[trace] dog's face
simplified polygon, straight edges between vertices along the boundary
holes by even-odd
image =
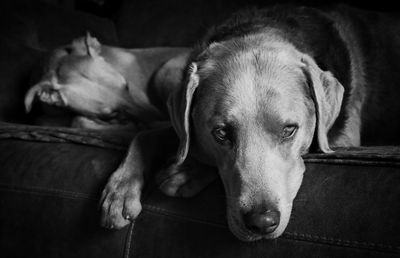
[[[299,66],[289,64],[284,53],[272,52],[261,53],[246,52],[234,57],[229,57],[225,60],[220,59],[218,66],[211,71],[199,71],[199,73],[208,73],[203,86],[199,88],[195,96],[192,117],[194,135],[199,146],[203,153],[211,154],[212,158],[217,166],[224,185],[228,202],[228,221],[231,228],[238,237],[245,240],[253,240],[262,235],[268,238],[278,237],[283,231],[289,220],[292,203],[301,183],[305,167],[301,158],[311,143],[315,126],[315,110],[306,81]],[[269,225],[262,220],[273,220]]]
[[[116,115],[120,107],[126,100],[128,95],[125,78],[119,73],[102,57],[99,54],[101,46],[97,40],[88,35],[85,37],[74,40],[72,44],[55,50],[51,56],[42,80],[31,88],[26,95],[25,100],[25,105],[28,112],[30,111],[34,99],[37,98],[41,101],[48,104],[58,106],[65,107],[85,116],[103,118],[111,118]]]
[[[306,153],[316,134],[321,151],[329,151],[326,134],[339,112],[343,91],[342,87],[331,74],[320,70],[312,59],[290,48],[261,47],[257,49],[236,48],[237,46],[224,45],[214,46],[208,50],[207,57],[194,64],[194,68],[190,69],[186,97],[194,95],[193,100],[186,100],[186,106],[191,106],[186,119],[186,127],[178,127],[179,119],[173,122],[178,134],[192,127],[190,147],[194,154],[217,166],[226,191],[228,223],[232,232],[240,239],[246,241],[275,238],[281,235],[289,222],[293,201],[301,184],[305,167],[301,155]],[[187,141],[186,145],[181,143],[181,147],[189,148],[189,136],[181,137],[181,141]],[[181,156],[186,151],[179,151]]]

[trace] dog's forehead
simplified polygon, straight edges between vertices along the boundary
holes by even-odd
[[[228,118],[233,117],[243,120],[244,116],[247,120],[251,117],[260,116],[264,116],[275,121],[279,120],[283,124],[286,120],[295,119],[301,119],[294,117],[303,115],[299,111],[304,105],[306,93],[305,92],[305,78],[299,66],[289,52],[285,51],[280,51],[264,49],[231,54],[219,59],[217,64],[214,64],[214,70],[209,75],[205,81],[205,85],[202,96],[203,95],[210,99],[207,109],[211,115]]]

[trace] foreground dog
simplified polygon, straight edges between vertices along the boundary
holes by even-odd
[[[280,236],[288,224],[294,199],[301,184],[305,167],[301,156],[314,146],[324,152],[330,152],[332,146],[360,146],[362,137],[361,128],[366,136],[382,133],[383,144],[391,141],[390,135],[400,129],[396,122],[400,103],[381,103],[381,99],[394,100],[399,98],[399,92],[394,90],[400,81],[399,66],[400,33],[398,20],[378,13],[367,13],[345,7],[322,11],[311,8],[287,6],[277,6],[269,9],[239,13],[221,25],[212,29],[198,47],[193,50],[189,58],[173,58],[156,72],[155,81],[158,89],[169,89],[160,95],[168,105],[170,118],[180,142],[175,160],[157,176],[161,191],[172,196],[192,196],[204,188],[216,176],[209,167],[217,167],[225,188],[227,199],[227,218],[230,229],[242,241],[251,241],[263,238],[270,239]],[[137,217],[141,210],[140,198],[144,180],[143,176],[157,150],[157,142],[168,134],[169,127],[139,133],[132,142],[125,160],[110,178],[105,188],[100,202],[102,210],[102,225],[111,228],[122,228]],[[393,126],[379,129],[386,121],[391,121]],[[383,121],[372,120],[373,116],[389,119]],[[120,55],[116,62],[123,63],[124,57]],[[181,72],[184,68],[183,80]]]

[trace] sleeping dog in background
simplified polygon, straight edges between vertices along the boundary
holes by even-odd
[[[374,134],[382,137],[382,144],[393,143],[390,137],[400,129],[397,119],[400,108],[398,85],[400,78],[399,68],[400,28],[399,19],[382,14],[362,11],[343,6],[324,10],[284,5],[261,10],[249,10],[235,14],[225,22],[213,28],[193,50],[165,51],[171,54],[156,62],[159,57],[148,60],[157,64],[147,71],[153,79],[151,84],[142,83],[138,95],[131,93],[133,104],[124,104],[136,118],[159,119],[149,98],[147,87],[153,87],[157,97],[163,105],[158,105],[161,114],[164,107],[168,107],[169,119],[173,127],[154,129],[139,133],[131,143],[127,156],[110,178],[101,197],[102,225],[109,228],[122,228],[137,217],[141,210],[140,196],[143,185],[143,175],[157,151],[157,143],[169,130],[175,132],[179,139],[177,154],[169,165],[157,177],[160,188],[165,194],[173,196],[193,196],[209,184],[216,176],[212,167],[216,167],[224,185],[227,198],[227,218],[229,226],[234,235],[244,241],[276,238],[283,233],[289,221],[293,201],[301,184],[305,167],[302,157],[312,148],[325,152],[331,152],[331,147],[360,145],[365,137]],[[127,83],[134,87],[141,73],[132,73],[131,60],[138,52],[102,46],[95,40],[86,38],[86,43],[81,44],[89,58],[106,55],[101,62],[106,61],[110,67],[95,66],[83,80],[96,78],[98,70],[113,75],[113,79],[95,79],[107,86],[98,91],[99,84],[77,90],[78,94],[68,93],[54,87],[49,92],[60,91],[53,99],[62,99],[62,104],[90,117],[110,115],[125,97],[124,89]],[[27,93],[26,104],[29,110],[34,95],[46,101],[47,95],[42,97],[40,91],[49,86],[35,86]],[[71,83],[78,89],[82,81],[74,81],[73,74]],[[137,115],[143,106],[146,116]],[[68,69],[82,69],[71,64]]]
[[[58,48],[52,51],[43,69],[40,81],[30,88],[25,97],[25,106],[27,113],[31,111],[33,104],[36,100],[45,104],[70,110],[76,114],[70,126],[97,129],[120,128],[133,121],[138,121],[146,123],[168,119],[168,115],[151,102],[150,98],[158,100],[164,98],[148,92],[164,94],[164,90],[152,89],[148,86],[154,71],[165,62],[173,57],[183,58],[189,54],[189,48],[159,48],[137,49],[123,49],[109,46],[101,45],[98,40],[88,33],[85,37],[75,39],[72,43]],[[161,105],[161,109],[166,109]]]

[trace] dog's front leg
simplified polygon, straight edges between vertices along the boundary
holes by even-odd
[[[122,163],[116,171],[111,176],[104,190],[100,201],[101,213],[101,223],[102,227],[119,229],[125,226],[135,219],[140,213],[142,208],[140,200],[142,190],[144,182],[144,175],[146,171],[150,169],[152,164],[157,156],[157,150],[163,149],[164,154],[165,148],[169,144],[165,144],[165,140],[171,140],[171,135],[174,135],[172,128],[169,126],[163,128],[142,132],[135,137],[131,144],[127,155]],[[164,148],[159,148],[161,146]]]

